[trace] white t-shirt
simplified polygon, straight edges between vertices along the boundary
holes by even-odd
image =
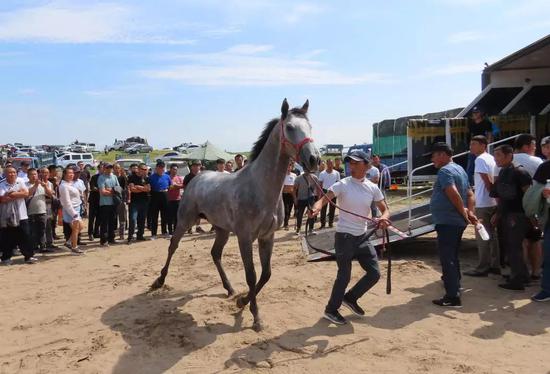
[[[215,171],[217,172],[226,174],[230,174],[231,173],[226,170],[221,171],[217,170]]]
[[[379,169],[375,166],[371,166],[369,170],[367,171],[366,176],[370,181],[374,181],[372,180],[380,177],[380,173]]]
[[[326,170],[322,171],[319,175],[319,181],[323,183],[322,184],[323,189],[328,190],[332,185],[340,180],[340,173],[333,169],[330,173]]]
[[[83,197],[86,190],[86,187],[84,183],[81,179],[78,179],[73,182],[73,187],[77,188],[79,190],[81,197]]]
[[[487,174],[492,183],[494,180],[494,173],[496,166],[493,156],[486,152],[476,157],[475,162],[474,175],[475,197],[475,206],[478,208],[492,207],[496,206],[496,199],[489,197],[489,192],[485,186],[485,184],[480,174]]]
[[[291,173],[286,175],[285,177],[284,186],[294,186],[294,184],[296,177],[297,177],[295,173],[291,172]]]
[[[25,183],[22,178],[17,178],[15,183],[10,185],[5,179],[0,185],[0,196],[3,196],[12,191],[18,192],[23,190],[27,190]],[[19,198],[14,201],[17,204],[19,213],[19,220],[24,220],[28,219],[26,204],[24,198]]]
[[[525,153],[516,153],[513,157],[513,163],[515,167],[522,165],[532,178],[533,177],[539,165],[543,162],[541,158],[534,156],[529,155]]]
[[[338,199],[338,205],[343,209],[365,217],[371,217],[371,206],[373,201],[377,202],[384,200],[384,196],[378,187],[366,178],[361,181],[350,177],[346,177],[333,185],[330,189]],[[336,230],[337,232],[348,233],[352,235],[357,236],[364,234],[367,230],[368,226],[367,220],[348,213],[341,210],[339,213],[339,219]]]
[[[17,178],[21,178],[25,183],[28,182],[28,174],[25,172],[21,170],[17,172]]]

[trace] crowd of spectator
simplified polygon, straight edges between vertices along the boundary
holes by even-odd
[[[190,173],[183,177],[178,174],[178,164],[171,164],[167,170],[164,162],[158,161],[152,171],[145,163],[132,164],[127,171],[118,163],[100,163],[93,175],[82,162],[67,166],[59,174],[56,166],[33,169],[24,161],[18,171],[10,162],[5,162],[0,179],[0,248],[2,265],[12,265],[12,258],[18,251],[23,257],[26,264],[34,264],[37,260],[36,253],[48,253],[63,250],[54,243],[60,240],[74,255],[81,255],[87,245],[96,241],[103,248],[114,244],[168,238],[173,234],[177,223],[177,210],[186,185],[204,169],[200,160],[191,161]],[[245,166],[246,160],[240,154],[235,157],[236,170],[232,160],[217,159],[217,172],[232,173]],[[196,233],[204,233],[198,220],[195,229]],[[62,237],[55,229],[62,224]],[[144,236],[147,228],[150,232],[150,237]],[[83,225],[87,217],[87,228]]]
[[[550,229],[547,222],[550,192],[550,137],[543,138],[540,144],[545,161],[535,155],[537,147],[536,138],[529,134],[521,134],[516,137],[513,145],[503,144],[496,147],[492,155],[488,152],[489,140],[484,134],[471,136],[469,165],[473,172],[472,178],[461,166],[452,161],[453,151],[447,143],[436,143],[432,150],[432,160],[438,171],[430,206],[438,238],[438,247],[446,292],[442,298],[432,301],[437,305],[447,307],[461,307],[461,275],[480,278],[487,277],[491,274],[504,277],[498,287],[512,291],[522,291],[535,282],[541,282],[541,290],[531,298],[535,301],[550,301]],[[461,272],[459,250],[464,230],[468,224],[476,225],[476,238],[478,249],[478,264],[472,269]],[[510,269],[505,273],[504,268]]]

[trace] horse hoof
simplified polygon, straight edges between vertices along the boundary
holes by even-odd
[[[236,303],[238,308],[244,308],[248,303],[248,299],[247,301],[246,297],[238,297]]]
[[[151,284],[151,289],[154,290],[158,289],[162,287],[164,283],[164,281],[159,278],[158,277],[152,285]]]
[[[259,320],[254,322],[252,327],[255,332],[259,332],[262,331],[263,328],[261,322]]]

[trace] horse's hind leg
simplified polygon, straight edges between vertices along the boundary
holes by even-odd
[[[151,286],[151,289],[157,289],[163,286],[166,278],[171,259],[177,248],[181,239],[187,231],[192,225],[194,218],[193,216],[193,220],[185,219],[178,221],[177,225],[170,242],[167,259],[165,264],[161,271],[160,275]]]
[[[259,249],[259,254],[262,270],[259,281],[256,286],[255,291],[257,296],[263,287],[269,280],[271,276],[271,261],[272,253],[274,242],[274,233],[269,238],[258,239]],[[244,307],[249,301],[248,296],[243,296],[239,301],[239,306]]]
[[[224,288],[228,293],[229,297],[235,294],[234,290],[231,285],[229,281],[221,263],[221,259],[223,250],[228,240],[229,236],[229,232],[219,228],[216,228],[216,236],[211,252],[212,258],[221,278],[222,283]]]

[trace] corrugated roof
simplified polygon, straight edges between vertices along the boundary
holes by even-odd
[[[531,44],[488,66],[484,70],[484,72],[491,72],[499,70],[519,69],[526,68],[533,68],[550,67],[550,59],[546,58],[550,51],[550,34]],[[522,59],[530,55],[533,55],[531,59]],[[522,63],[518,64],[518,60],[522,60]]]

